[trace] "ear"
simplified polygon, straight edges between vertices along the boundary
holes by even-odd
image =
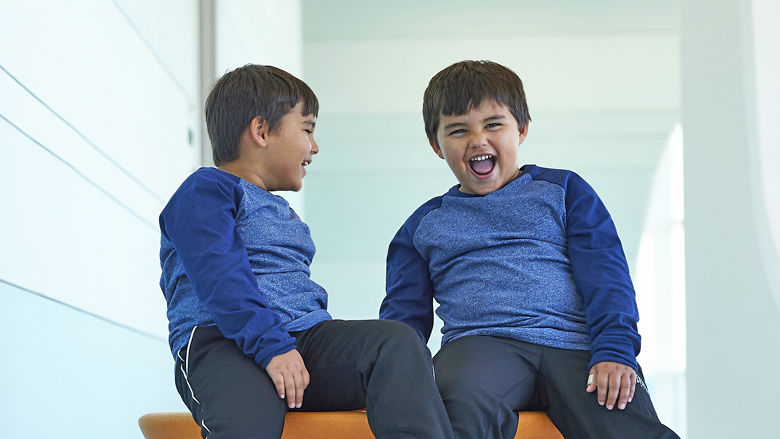
[[[524,127],[519,133],[519,144],[522,144],[526,138],[529,130],[529,127],[530,123],[526,123]]]
[[[269,125],[261,116],[257,116],[251,120],[247,130],[248,137],[251,139],[252,143],[256,144],[264,149],[268,145]]]
[[[445,159],[442,149],[438,146],[434,140],[430,139],[429,138],[429,143],[433,150],[441,159]]]

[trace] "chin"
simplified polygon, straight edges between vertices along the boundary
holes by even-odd
[[[298,192],[302,189],[302,183],[297,183],[299,184],[292,184],[285,186],[281,186],[278,188],[272,190],[274,191]]]

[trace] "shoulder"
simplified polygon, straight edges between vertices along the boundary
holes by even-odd
[[[203,167],[194,172],[182,183],[177,192],[199,190],[206,190],[216,187],[227,188],[240,187],[240,178],[227,172],[214,168]]]
[[[533,180],[537,180],[546,181],[567,188],[572,185],[574,186],[587,185],[584,179],[574,171],[563,169],[547,168],[534,165],[526,165],[521,168],[523,172],[529,174]]]
[[[171,202],[175,202],[183,199],[240,199],[243,194],[243,190],[240,183],[240,178],[224,171],[214,168],[200,168],[189,176],[180,186],[171,198]]]
[[[523,172],[529,174],[533,180],[540,181],[545,181],[562,187],[566,195],[567,202],[573,200],[571,199],[585,196],[592,197],[596,196],[594,189],[580,175],[573,171],[564,169],[547,168],[534,165],[526,165],[522,167]]]
[[[406,229],[412,236],[423,219],[423,218],[432,211],[440,207],[442,203],[443,195],[432,198],[416,209],[405,222],[401,229]]]
[[[194,212],[201,212],[206,210],[221,209],[234,210],[240,203],[244,194],[238,177],[215,168],[200,168],[192,174],[183,182],[172,196],[161,213],[161,221],[166,217],[172,215],[179,215],[187,211],[189,216]]]

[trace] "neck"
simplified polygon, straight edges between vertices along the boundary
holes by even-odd
[[[243,179],[265,190],[268,190],[266,185],[260,173],[260,169],[255,169],[237,161],[226,163],[224,163],[217,168]]]

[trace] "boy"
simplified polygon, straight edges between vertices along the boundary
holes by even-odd
[[[206,102],[205,114],[216,168],[201,168],[185,180],[160,215],[162,274],[160,284],[167,300],[171,347],[175,360],[176,387],[206,438],[280,438],[286,410],[352,410],[366,407],[369,424],[377,438],[450,438],[451,428],[433,380],[430,353],[410,328],[394,321],[334,321],[326,310],[327,292],[310,279],[309,266],[316,251],[308,229],[284,199],[269,192],[279,190],[300,191],[306,168],[320,149],[312,136],[318,111],[318,99],[305,83],[286,72],[271,66],[246,65],[224,75],[213,88]]]
[[[635,360],[640,346],[634,293],[620,242],[608,212],[590,186],[572,172],[528,165],[518,168],[517,149],[527,136],[530,119],[520,78],[506,67],[488,61],[464,61],[450,66],[432,78],[424,95],[423,113],[427,137],[435,153],[447,162],[460,184],[416,209],[390,243],[387,259],[387,291],[379,317],[406,322],[425,340],[432,330],[433,298],[440,304],[436,312],[444,321],[442,347],[434,359],[435,377],[457,438],[513,438],[517,426],[517,410],[544,410],[566,438],[677,437],[658,421]]]

